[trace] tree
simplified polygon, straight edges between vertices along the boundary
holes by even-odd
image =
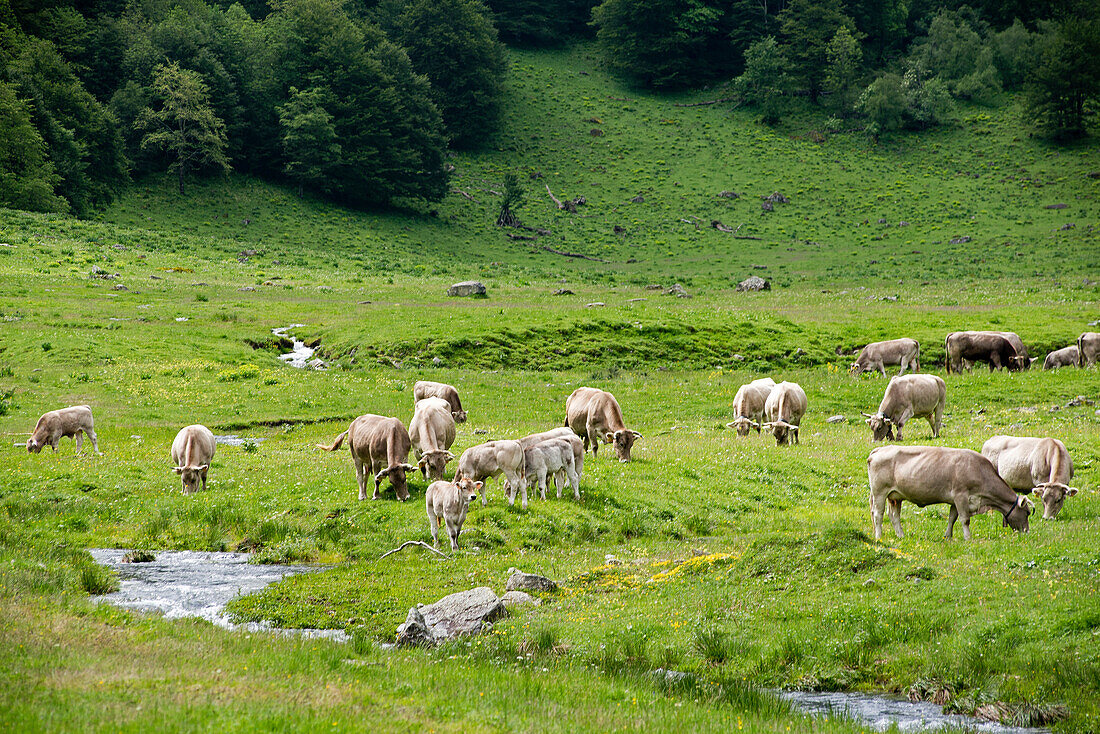
[[[410,0],[398,20],[399,35],[394,39],[404,47],[416,71],[426,76],[431,83],[432,99],[442,114],[444,123],[455,147],[473,147],[482,142],[497,127],[506,68],[503,49],[486,8],[479,0]]]
[[[509,171],[504,177],[502,199],[496,225],[501,226],[515,227],[520,225],[520,221],[513,211],[520,208],[526,201],[525,192],[517,174]]]
[[[298,196],[302,196],[304,185],[323,192],[331,190],[331,173],[341,154],[332,115],[322,106],[327,95],[325,90],[317,87],[301,91],[291,86],[289,102],[277,108],[283,133],[282,138],[285,161],[284,169],[287,175],[298,184]]]
[[[47,146],[33,125],[28,105],[18,98],[14,88],[0,81],[0,205],[33,211],[60,212],[68,211],[68,204],[64,199],[55,195],[54,191],[61,180],[46,156]]]
[[[231,168],[225,152],[227,145],[224,122],[216,116],[210,104],[208,87],[196,72],[180,68],[176,63],[159,66],[155,72],[152,87],[159,104],[157,110],[147,106],[139,116],[137,124],[144,132],[141,142],[142,150],[162,150],[172,158],[168,170],[177,172],[179,193],[183,195],[185,175],[190,170],[213,168],[227,173]]]
[[[1017,18],[1011,26],[993,36],[994,60],[1003,85],[1006,89],[1017,89],[1021,87],[1032,64],[1036,51],[1036,34],[1030,32]]]
[[[846,27],[841,26],[826,47],[827,64],[824,83],[825,89],[831,93],[830,104],[836,110],[842,112],[850,110],[853,101],[853,91],[862,59],[862,51],[859,44]]]
[[[1085,136],[1088,107],[1100,101],[1100,11],[1081,8],[1080,15],[1064,17],[1045,26],[1037,44],[1036,62],[1028,76],[1025,89],[1027,115],[1041,129],[1056,138],[1067,139]]]
[[[826,50],[830,41],[843,26],[852,37],[858,39],[854,21],[843,12],[841,0],[791,0],[780,15],[784,44],[784,50],[790,63],[792,76],[807,89],[812,102],[816,102],[823,88],[827,63]]]
[[[869,123],[867,129],[868,135],[877,140],[882,134],[901,128],[906,106],[906,100],[902,85],[902,78],[896,74],[886,73],[879,77],[866,88],[856,104],[856,109],[868,119]]]
[[[734,82],[735,88],[743,104],[756,107],[761,110],[763,122],[770,125],[777,123],[780,119],[785,91],[790,79],[785,72],[786,62],[782,50],[774,37],[769,36],[751,45],[745,54],[745,70]]]
[[[954,96],[979,101],[989,102],[1002,91],[1000,80],[996,70],[992,46],[984,39],[975,26],[976,21],[959,12],[944,9],[937,13],[930,24],[927,36],[915,46],[909,59],[921,68],[932,71],[935,77],[943,81]]]

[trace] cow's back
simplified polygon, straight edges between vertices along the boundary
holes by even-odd
[[[199,465],[210,462],[216,451],[216,441],[214,435],[206,426],[199,424],[194,424],[185,427],[179,431],[173,442],[171,450],[171,456],[178,466]],[[191,447],[191,455],[187,456],[187,449],[189,442]]]
[[[444,398],[428,397],[418,401],[409,428],[410,437],[417,446],[424,450],[429,448],[446,449],[453,443],[456,433],[456,428],[450,405]]]
[[[895,408],[906,405],[911,406],[914,415],[927,415],[933,413],[939,405],[945,402],[946,384],[943,379],[934,375],[920,374],[892,377],[886,389],[880,411],[882,415],[893,415]]]
[[[765,404],[765,412],[770,421],[784,420],[794,425],[799,425],[801,418],[805,413],[808,405],[807,397],[801,386],[796,383],[784,381],[778,384],[770,393]]]

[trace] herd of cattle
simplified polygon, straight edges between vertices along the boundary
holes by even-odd
[[[523,510],[528,508],[528,488],[536,487],[544,501],[551,476],[559,498],[567,483],[578,501],[585,454],[590,448],[595,458],[601,443],[611,444],[620,461],[630,461],[632,444],[643,435],[626,427],[619,404],[611,393],[592,387],[578,387],[565,402],[565,426],[513,440],[494,440],[466,449],[458,458],[452,481],[445,477],[458,424],[467,420],[457,389],[441,382],[418,381],[414,388],[414,414],[407,430],[399,418],[370,414],[360,416],[329,445],[317,444],[320,449],[335,451],[348,442],[356,472],[360,500],[366,500],[369,480],[374,479],[372,499],[379,499],[381,484],[387,478],[399,501],[408,500],[407,473],[418,471],[431,481],[424,498],[433,540],[438,544],[438,529],[445,524],[454,551],[470,503],[479,497],[486,505],[485,481],[500,477],[510,505],[519,493]],[[951,505],[946,537],[950,538],[957,518],[962,520],[964,537],[970,539],[969,517],[991,510],[1001,512],[1005,525],[1026,532],[1034,504],[1022,494],[1034,493],[1044,504],[1044,519],[1053,519],[1076,488],[1068,486],[1074,467],[1063,442],[1052,438],[993,436],[977,451],[933,446],[886,446],[874,448],[867,459],[871,512],[876,540],[882,537],[882,517],[887,511],[896,533],[901,538],[900,503]],[[863,413],[874,441],[901,440],[903,425],[912,418],[927,418],[934,438],[939,436],[946,399],[946,382],[938,376],[919,373],[919,343],[909,338],[867,344],[850,368],[853,375],[899,365],[901,372],[890,380],[876,414]],[[807,394],[798,384],[763,378],[741,386],[734,397],[734,420],[727,424],[741,437],[768,430],[780,445],[799,443],[799,426],[808,406]],[[1033,361],[1017,334],[1009,332],[953,332],[945,338],[947,373],[984,361],[992,369],[1028,369]],[[173,441],[170,454],[186,494],[206,488],[208,470],[216,449],[215,435],[202,424],[183,427]],[[99,454],[90,406],[73,406],[43,414],[25,448],[35,454],[48,444],[56,451],[61,437],[73,437],[79,452],[86,434]],[[1043,367],[1095,365],[1100,357],[1100,332],[1083,333],[1075,345],[1049,354]],[[418,463],[406,463],[411,450]]]

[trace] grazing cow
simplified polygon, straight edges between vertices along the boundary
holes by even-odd
[[[346,430],[337,437],[332,445],[317,444],[318,448],[328,451],[336,451],[347,437],[355,466],[359,490],[359,501],[367,499],[367,478],[373,475],[374,487],[372,499],[376,500],[381,498],[379,490],[381,482],[387,475],[399,501],[406,501],[409,497],[406,472],[415,471],[417,467],[406,462],[411,446],[409,433],[398,418],[366,414],[355,419]]]
[[[1043,365],[1043,370],[1051,370],[1069,366],[1077,367],[1079,362],[1079,349],[1077,345],[1072,345],[1064,348],[1049,352],[1046,356]]]
[[[433,397],[441,398],[447,401],[450,406],[453,418],[456,423],[464,423],[467,419],[467,413],[462,407],[457,389],[449,384],[429,381],[417,381],[413,388],[414,404],[426,398]]]
[[[611,393],[596,388],[586,387],[579,387],[567,398],[565,426],[571,428],[575,434],[583,439],[586,452],[591,445],[592,454],[596,456],[600,440],[613,444],[617,456],[621,462],[631,461],[631,447],[636,439],[642,438],[642,434],[625,427],[620,407],[615,398]]]
[[[1028,370],[1033,360],[1029,356],[1028,350],[1022,340],[1017,333],[1013,332],[1001,331],[1003,332],[992,332],[1000,335],[1006,338],[1012,345],[1016,352],[1015,369],[1020,370]]]
[[[101,454],[98,448],[91,409],[86,405],[63,408],[45,413],[40,417],[30,438],[25,445],[29,453],[39,453],[45,445],[50,445],[56,453],[61,437],[69,437],[75,440],[78,453],[82,451],[85,434],[91,441],[96,454]]]
[[[455,482],[448,482],[444,480],[435,481],[427,488],[425,496],[426,511],[431,531],[434,546],[438,548],[438,531],[441,524],[445,524],[453,552],[458,550],[457,540],[461,531],[470,503],[477,498],[478,492],[483,486],[483,482],[475,482],[464,477]]]
[[[197,491],[200,479],[204,492],[207,487],[207,474],[216,449],[214,434],[204,425],[196,424],[185,427],[178,432],[171,446],[171,459],[176,464],[174,471],[180,475],[184,494],[190,494]]]
[[[1024,369],[1016,349],[1008,338],[997,332],[964,331],[949,333],[945,339],[946,365],[947,372],[961,372],[963,363],[984,362],[989,364],[990,371],[1004,367],[1014,371]],[[1030,364],[1026,358],[1022,362]]]
[[[896,376],[890,379],[883,398],[876,414],[872,415],[863,413],[867,418],[866,422],[872,429],[874,441],[894,440],[893,427],[897,427],[897,441],[902,440],[902,427],[912,417],[926,417],[930,425],[935,438],[939,436],[945,404],[946,386],[944,380],[935,375],[916,375]]]
[[[409,426],[409,431],[415,458],[425,479],[443,480],[447,462],[456,458],[449,450],[455,439],[456,428],[449,403],[441,398],[429,397],[416,402],[414,414]]]
[[[1082,367],[1087,367],[1095,365],[1100,361],[1100,332],[1085,332],[1080,335],[1077,341],[1079,356],[1078,366]]]
[[[796,382],[780,382],[771,392],[766,401],[765,410],[768,420],[762,427],[773,433],[778,445],[785,445],[789,442],[799,444],[799,424],[807,409],[807,398],[805,392]]]
[[[764,410],[767,399],[776,384],[771,378],[760,378],[740,387],[735,395],[733,406],[735,420],[726,424],[728,428],[735,428],[737,435],[743,437],[748,435],[750,429],[755,428],[759,435],[763,420]]]
[[[909,338],[902,338],[892,340],[870,343],[863,348],[857,358],[852,364],[850,371],[852,375],[858,377],[863,371],[879,371],[884,378],[886,374],[885,365],[900,365],[899,376],[904,375],[908,368],[913,372],[919,372],[919,344],[916,340]]]
[[[585,452],[584,442],[568,427],[562,427],[538,433],[529,435],[517,440],[525,450],[538,443],[553,439],[567,439],[573,448],[575,469],[579,483],[583,475],[583,467]]]
[[[1066,498],[1078,494],[1078,489],[1067,485],[1074,475],[1072,461],[1065,446],[1060,440],[1049,438],[994,436],[984,443],[981,452],[994,466],[1001,477],[1013,489],[1026,494],[1032,491],[1042,500],[1044,507],[1043,519],[1055,519]]]
[[[537,484],[542,500],[546,499],[547,476],[553,474],[558,498],[561,498],[562,474],[573,488],[575,500],[580,501],[579,480],[574,463],[574,446],[569,440],[560,438],[539,442],[525,449],[524,456],[528,486]]]
[[[522,508],[526,510],[528,505],[527,496],[526,471],[523,448],[517,440],[499,440],[488,442],[469,448],[463,452],[458,461],[455,480],[465,477],[480,483],[491,477],[505,476],[504,489],[510,505],[514,505],[516,490],[522,490]],[[488,503],[483,483],[480,491],[483,507]]]
[[[1034,507],[1026,498],[1017,495],[998,474],[992,463],[979,453],[971,450],[928,446],[906,446],[892,445],[873,448],[868,457],[869,499],[876,541],[882,538],[882,516],[887,509],[898,539],[903,537],[900,519],[901,502],[907,500],[920,507],[942,503],[951,504],[945,538],[951,538],[956,520],[962,518],[964,539],[971,540],[970,517],[992,509],[1002,513],[1004,524],[1024,533],[1028,530],[1028,518]]]

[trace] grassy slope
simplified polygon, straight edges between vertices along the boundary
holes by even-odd
[[[1082,490],[1058,519],[1013,538],[987,515],[974,520],[975,542],[943,543],[944,509],[903,510],[907,538],[869,545],[864,464],[869,441],[855,411],[876,406],[883,382],[847,379],[837,349],[904,332],[921,339],[929,369],[946,330],[1013,327],[1037,353],[1069,342],[1096,314],[1098,260],[1095,146],[1059,153],[1013,133],[1014,111],[972,112],[960,128],[876,148],[843,137],[813,144],[803,130],[769,131],[715,107],[684,108],[617,87],[582,52],[515,56],[514,103],[495,151],[458,157],[455,185],[481,201],[451,195],[433,215],[343,212],[246,179],[199,186],[182,202],[159,182],[132,190],[101,224],[0,211],[0,317],[0,390],[16,389],[0,431],[27,431],[38,414],[62,404],[93,403],[105,457],[8,453],[0,467],[0,575],[6,618],[31,615],[31,625],[5,625],[9,688],[0,713],[8,723],[58,731],[77,721],[112,722],[138,685],[111,661],[132,651],[152,661],[136,674],[155,709],[125,720],[134,729],[185,712],[180,728],[214,728],[229,720],[292,727],[323,713],[350,728],[363,716],[386,715],[392,729],[457,726],[672,729],[689,708],[693,728],[728,728],[739,714],[767,729],[807,728],[800,718],[744,697],[713,705],[696,691],[666,699],[631,672],[663,665],[767,684],[900,690],[921,679],[956,689],[967,707],[986,699],[1072,706],[1065,731],[1090,731],[1100,718],[1096,538],[1100,516],[1094,476],[1100,440],[1093,406],[1049,410],[1078,394],[1096,395],[1096,374],[1073,372],[952,376],[945,434],[937,441],[915,423],[909,440],[975,448],[994,432],[1059,435],[1071,446]],[[645,434],[632,464],[586,461],[584,504],[534,501],[528,514],[506,508],[495,485],[488,508],[471,511],[457,567],[409,554],[372,561],[404,539],[426,537],[419,480],[409,504],[355,502],[351,462],[313,449],[365,410],[410,417],[412,383],[421,375],[458,383],[471,414],[455,445],[531,432],[560,422],[563,399],[576,385],[595,382],[616,392],[631,424]],[[509,565],[544,572],[569,583],[549,604],[502,622],[493,638],[437,655],[377,653],[236,636],[85,608],[81,590],[103,582],[77,549],[90,545],[229,548],[243,542],[271,559],[349,559],[336,572],[292,579],[236,605],[238,614],[292,624],[351,628],[360,640],[387,639],[411,604],[477,583],[501,588]],[[739,442],[723,427],[736,386],[762,370],[801,382],[812,399],[803,446],[782,452],[756,436]],[[214,462],[211,492],[183,498],[167,465],[167,447],[178,426],[194,421],[267,439],[254,454],[223,446]],[[605,265],[535,251],[493,229],[492,187],[513,168],[541,172],[522,218],[554,232],[549,246],[610,260]],[[292,322],[346,368],[322,373],[291,371],[245,343]],[[201,664],[164,679],[156,662],[171,650],[282,674],[224,679]],[[488,301],[449,301],[442,290],[466,276],[489,284]],[[195,685],[230,703],[229,715],[194,708],[175,693]],[[558,212],[537,187],[545,181],[558,196],[587,196],[581,217]],[[752,271],[774,279],[769,294],[734,294],[732,285]],[[677,300],[640,287],[679,280],[696,296]],[[779,189],[793,200],[762,216],[755,196]],[[704,225],[714,217],[763,239],[735,240]],[[62,654],[49,651],[59,629],[79,642]],[[505,705],[499,692],[518,675],[520,701]],[[121,275],[118,282],[87,278],[93,265]],[[368,698],[397,717],[345,705]],[[335,689],[305,684],[336,670]],[[555,713],[582,696],[576,720]],[[551,296],[563,276],[576,296]],[[715,196],[726,188],[747,194],[734,202]],[[474,701],[479,680],[495,703]],[[605,552],[630,561],[605,568]],[[115,671],[104,689],[94,673]],[[825,426],[834,412],[850,421]]]

